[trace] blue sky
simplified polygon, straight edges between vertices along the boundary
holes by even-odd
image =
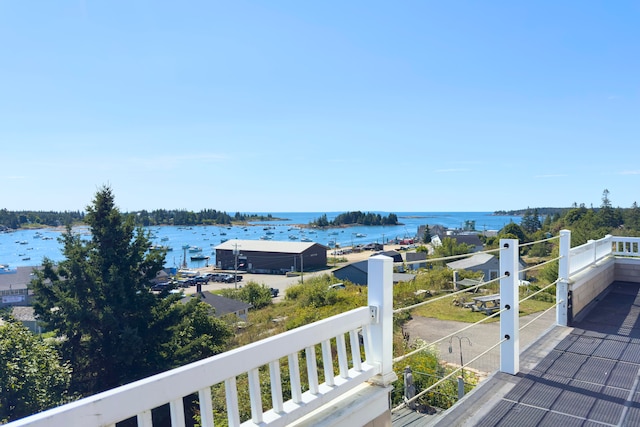
[[[7,0],[0,1],[0,158],[0,209],[82,210],[101,185],[111,185],[121,210],[158,209],[216,209],[230,212],[343,211],[488,211],[579,204],[599,206],[605,188],[614,206],[629,207],[640,200],[640,3],[636,1],[399,1],[107,1],[39,1]]]

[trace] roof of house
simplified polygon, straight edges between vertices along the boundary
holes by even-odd
[[[454,269],[466,269],[482,265],[486,263],[495,257],[494,255],[485,253],[479,253],[453,262],[447,263],[447,267]]]
[[[23,321],[35,321],[36,319],[35,315],[35,311],[33,307],[23,306],[14,306],[12,309],[12,315],[16,320]]]
[[[382,255],[387,256],[391,258],[393,258],[394,262],[403,262],[402,255],[401,253],[393,250],[389,250],[385,251],[377,252],[371,255],[371,256],[378,255]]]
[[[220,244],[215,247],[216,250],[233,250],[238,249],[242,251],[269,252],[292,253],[300,253],[316,245],[321,246],[327,250],[330,248],[315,242],[300,242],[261,240],[246,240],[232,239]]]
[[[202,302],[206,303],[215,309],[216,318],[227,314],[236,313],[251,308],[251,304],[241,301],[220,296],[207,291],[204,291],[199,294],[193,294],[195,295],[199,295]],[[191,298],[184,298],[182,301],[186,303]]]
[[[35,267],[18,267],[14,269],[1,270],[0,275],[0,290],[21,289],[26,289],[28,284],[30,283],[33,278],[32,274]]]
[[[334,274],[343,270],[350,269],[355,269],[360,271],[368,275],[368,260],[364,260],[352,263],[337,269],[334,272]],[[416,276],[415,274],[403,273],[397,273],[393,272],[393,282],[403,282],[413,280]]]
[[[449,236],[445,236],[456,240],[457,244],[465,244],[475,246],[483,246],[483,243],[478,234],[458,234]]]
[[[427,256],[426,252],[406,252],[405,254],[405,258],[407,262],[413,261],[417,261],[426,260]]]

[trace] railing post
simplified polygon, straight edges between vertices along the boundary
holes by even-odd
[[[596,241],[592,239],[591,239],[586,242],[590,245],[590,247],[592,256],[591,263],[589,263],[593,266],[595,265],[597,258],[597,252],[596,254],[597,248]]]
[[[568,326],[568,312],[569,308],[568,301],[568,289],[570,269],[570,250],[571,234],[570,230],[560,230],[559,250],[558,279],[556,287],[556,300],[557,304],[556,309],[556,323],[561,326]]]
[[[380,374],[373,378],[372,382],[378,385],[387,386],[398,378],[393,370],[393,276],[393,259],[383,255],[377,255],[369,258],[368,263],[368,303],[371,310],[372,322],[370,329],[370,345],[371,355],[367,362],[380,365]]]
[[[500,257],[500,295],[501,309],[508,309],[500,314],[500,340],[507,338],[500,346],[500,371],[514,375],[518,373],[519,369],[519,297],[518,289],[519,283],[519,241],[516,239],[500,239],[500,246],[501,250]]]

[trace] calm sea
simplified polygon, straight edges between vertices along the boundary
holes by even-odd
[[[520,223],[521,218],[516,216],[496,216],[489,212],[409,212],[395,213],[402,225],[394,226],[355,226],[343,229],[312,230],[296,227],[297,223],[304,225],[322,216],[325,212],[271,212],[272,217],[281,219],[275,221],[255,222],[246,227],[200,226],[186,227],[166,226],[150,227],[153,243],[173,248],[167,253],[166,266],[171,267],[181,265],[185,252],[182,248],[186,245],[201,248],[200,254],[210,257],[209,264],[215,263],[215,247],[225,239],[256,240],[262,238],[284,241],[299,241],[304,238],[329,246],[334,242],[342,246],[350,246],[354,244],[380,243],[398,239],[417,237],[417,228],[422,225],[442,225],[448,228],[463,228],[466,221],[475,221],[475,226],[478,231],[498,230],[511,222]],[[61,232],[51,229],[21,230],[0,234],[0,265],[7,265],[11,268],[19,266],[36,266],[41,264],[44,257],[57,261],[63,260],[59,239]],[[190,269],[204,266],[208,261],[191,261],[189,257],[195,253],[185,253]],[[88,230],[80,227],[77,232],[90,239]],[[330,221],[342,212],[325,213]],[[390,212],[374,212],[386,217]]]

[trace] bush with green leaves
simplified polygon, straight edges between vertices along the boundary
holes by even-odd
[[[67,392],[71,376],[71,369],[69,365],[62,362],[55,348],[31,332],[19,322],[11,320],[0,326],[0,423],[14,420],[53,407],[71,400]]]
[[[250,281],[245,285],[238,289],[222,289],[219,294],[227,298],[239,300],[251,304],[256,309],[263,308],[272,304],[272,295],[270,289],[264,284],[261,285],[254,281]]]

